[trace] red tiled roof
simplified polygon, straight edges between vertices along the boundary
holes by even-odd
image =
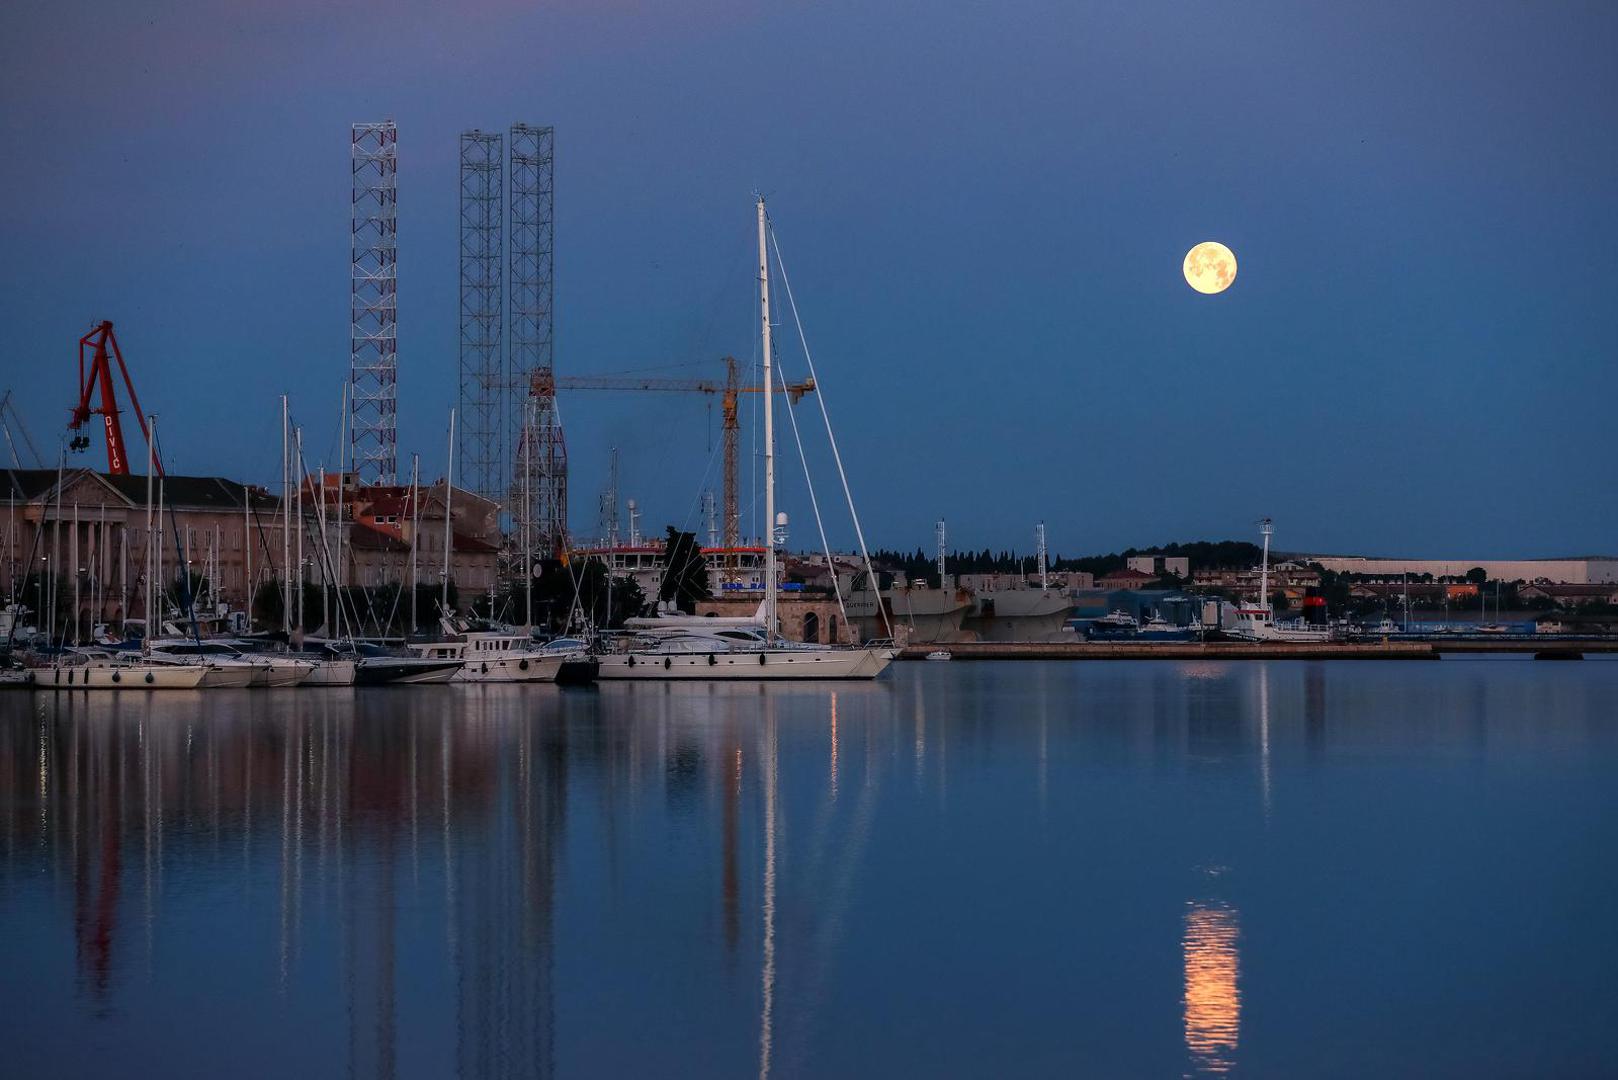
[[[349,542],[355,549],[390,552],[409,552],[409,545],[401,540],[361,522],[355,522],[349,534]]]
[[[480,539],[456,531],[453,535],[452,547],[453,551],[468,554],[498,554],[499,548]]]
[[[412,514],[411,501],[408,492],[397,494],[389,492],[378,495],[367,495],[363,500],[366,512],[373,516],[408,516]]]
[[[1149,574],[1130,568],[1125,568],[1108,573],[1098,580],[1107,581],[1138,581],[1157,580],[1156,575]]]

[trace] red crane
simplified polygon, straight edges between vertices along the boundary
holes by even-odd
[[[113,323],[103,320],[96,328],[79,339],[79,401],[72,411],[69,429],[78,432],[94,413],[103,415],[106,438],[109,474],[128,475],[129,469],[125,443],[121,427],[110,360],[116,360],[143,435],[149,442],[150,436],[130,375],[113,332]],[[71,440],[70,449],[82,451],[89,447],[89,437],[81,433]],[[99,407],[92,407],[91,398],[98,386],[100,395]],[[154,452],[153,458],[159,476],[164,471]],[[86,352],[91,349],[93,353],[86,365]]]

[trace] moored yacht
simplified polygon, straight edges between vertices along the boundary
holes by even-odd
[[[205,665],[194,663],[149,662],[136,655],[102,649],[81,649],[70,653],[49,667],[34,672],[32,682],[37,688],[62,689],[157,690],[199,688],[208,672]]]
[[[241,687],[288,687],[298,685],[308,678],[315,666],[311,662],[282,657],[258,656],[249,657],[225,642],[209,640],[177,639],[159,639],[148,643],[147,659],[154,663],[204,664],[208,671],[199,685],[204,688]]]
[[[856,645],[784,642],[778,632],[778,547],[782,541],[772,530],[785,520],[776,515],[773,409],[774,385],[768,247],[768,220],[762,195],[756,200],[761,337],[765,521],[773,527],[764,552],[764,598],[758,614],[749,620],[663,615],[655,619],[631,619],[617,649],[601,655],[601,680],[659,679],[868,679],[878,677],[898,653],[890,642]]]
[[[660,619],[630,620],[631,628],[618,637],[615,647],[600,655],[600,680],[789,680],[813,678],[863,679],[878,676],[897,652],[891,648],[865,646],[831,646],[769,639],[761,622],[710,618],[666,616]]]
[[[447,638],[439,641],[413,644],[410,648],[415,655],[424,659],[459,662],[462,668],[452,677],[459,682],[589,682],[598,664],[583,643],[571,639],[542,648],[536,645],[530,635],[507,628],[493,629],[474,629],[471,622],[446,618],[440,621]]]

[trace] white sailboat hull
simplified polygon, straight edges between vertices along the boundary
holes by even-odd
[[[892,647],[795,649],[765,649],[738,651],[660,653],[648,650],[601,655],[598,679],[603,681],[708,680],[750,681],[767,680],[840,679],[875,679],[897,655]]]
[[[41,689],[155,690],[200,688],[208,671],[203,667],[162,664],[109,664],[97,665],[59,666],[35,672],[34,686]]]
[[[309,686],[352,686],[355,681],[355,661],[339,659],[324,659],[314,662],[314,669],[300,685]]]
[[[360,685],[416,685],[446,683],[453,681],[460,669],[454,666],[454,662],[421,662],[419,671],[398,674],[396,662],[366,660],[361,662],[361,667],[356,680]],[[386,678],[373,680],[366,677],[366,667],[386,666],[390,668]]]
[[[221,665],[209,664],[199,687],[206,689],[229,688],[244,688],[252,685],[258,674],[255,668],[248,665]]]
[[[566,656],[548,656],[530,652],[522,654],[497,654],[487,657],[469,658],[453,678],[455,682],[489,683],[554,682]]]
[[[277,659],[270,662],[253,661],[256,674],[250,685],[257,687],[282,688],[299,686],[311,677],[316,666],[313,662]]]

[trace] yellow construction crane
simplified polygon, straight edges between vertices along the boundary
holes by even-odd
[[[625,375],[609,376],[555,376],[556,389],[631,391],[657,391],[701,393],[720,396],[722,407],[724,490],[724,508],[723,545],[729,549],[739,546],[738,457],[739,428],[738,413],[738,396],[745,393],[763,393],[762,386],[739,386],[738,361],[728,355],[724,360],[726,367],[725,382]],[[786,394],[789,402],[794,403],[817,388],[812,378],[798,383],[786,383],[772,387],[774,392]]]

